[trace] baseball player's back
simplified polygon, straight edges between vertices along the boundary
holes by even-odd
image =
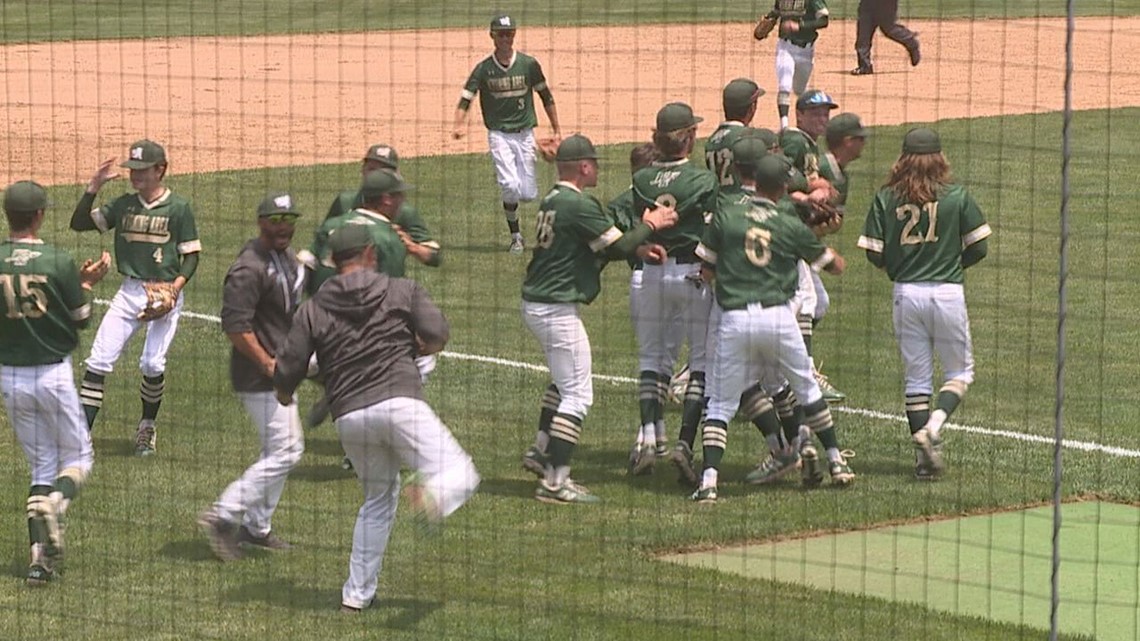
[[[522,298],[527,301],[553,303],[591,303],[600,292],[600,262],[596,253],[622,235],[597,199],[568,183],[558,183],[542,200],[539,208],[535,250],[522,287]]]
[[[78,327],[86,326],[90,317],[90,307],[84,299],[74,261],[68,253],[40,240],[7,240],[0,242],[0,313],[0,363],[13,366],[25,366],[59,362],[73,351],[78,343]]]
[[[634,212],[661,205],[672,207],[678,212],[679,220],[677,226],[654,233],[652,239],[665,247],[671,257],[682,256],[691,257],[702,234],[707,219],[715,210],[719,182],[713,173],[692,163],[688,158],[658,161],[634,175],[633,186],[635,199]]]

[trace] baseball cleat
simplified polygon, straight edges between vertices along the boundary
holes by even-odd
[[[916,36],[913,47],[908,49],[911,66],[916,66],[920,63],[921,59],[920,45],[917,39],[917,33],[914,35]]]
[[[522,467],[526,470],[539,477],[540,479],[545,477],[545,469],[548,462],[548,458],[546,454],[538,449],[537,446],[531,445],[524,453],[522,459]]]
[[[43,561],[44,562],[32,563],[29,567],[26,576],[26,585],[33,587],[37,587],[45,585],[55,580],[57,576],[53,568],[50,563]]]
[[[147,421],[145,420],[140,422],[136,432],[135,449],[136,456],[145,457],[156,454],[156,430],[153,421]]]
[[[829,471],[833,485],[844,487],[848,486],[854,481],[855,475],[848,464],[846,459],[855,456],[854,452],[850,450],[845,450],[840,453],[840,457],[836,460],[829,461]]]
[[[363,610],[371,607],[374,602],[374,598],[361,607],[354,606],[342,603],[339,608],[339,612],[343,614],[360,614]]]
[[[631,466],[630,473],[635,476],[651,474],[657,457],[655,445],[643,444],[637,447],[636,453]]]
[[[928,429],[923,427],[911,436],[916,452],[916,477],[919,477],[918,468],[923,467],[926,474],[923,480],[932,480],[938,478],[944,470],[944,464],[941,451],[942,443],[941,439],[932,435]]]
[[[303,425],[307,429],[312,429],[322,424],[328,417],[330,413],[330,406],[328,396],[325,395],[315,402],[306,414]]]
[[[713,503],[717,502],[717,486],[700,487],[689,497],[693,502],[702,503]]]
[[[870,75],[874,73],[873,66],[862,66],[862,65],[853,69],[849,74],[856,76],[866,75]]]
[[[237,524],[224,519],[211,508],[199,515],[198,523],[207,537],[211,549],[217,558],[224,562],[234,561],[239,559],[243,556],[239,546],[239,529]]]
[[[513,236],[509,248],[509,253],[516,255],[521,254],[524,252],[525,247],[523,239],[521,235]]]
[[[601,499],[582,486],[568,479],[560,486],[556,487],[548,486],[545,480],[541,481],[535,493],[535,498],[542,502],[553,504],[591,504],[600,503]]]
[[[670,460],[677,469],[679,474],[679,481],[693,486],[697,485],[699,481],[697,473],[693,465],[694,454],[691,448],[687,442],[680,440],[674,446],[670,456]]]
[[[792,449],[784,453],[774,453],[759,465],[745,477],[745,482],[751,484],[766,484],[774,481],[801,467],[800,455]]]
[[[845,401],[847,396],[831,384],[827,376],[823,374],[820,370],[813,367],[812,373],[822,393],[824,399],[830,403],[840,403]]]
[[[658,441],[655,448],[655,453],[657,458],[661,459],[669,457],[670,453],[670,449],[664,442]]]
[[[342,457],[341,463],[340,465],[343,470],[348,471],[352,471],[354,468],[353,464],[350,458],[347,455]]]
[[[801,465],[801,482],[804,488],[814,488],[819,486],[822,482],[823,478],[823,474],[820,468],[818,452],[816,448],[813,444],[809,443],[800,449]]]
[[[246,544],[271,550],[285,550],[292,549],[292,545],[270,532],[263,536],[254,535],[246,526],[242,525],[239,529],[238,534],[238,544]]]

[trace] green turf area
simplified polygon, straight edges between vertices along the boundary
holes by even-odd
[[[380,583],[381,607],[350,621],[336,613],[360,493],[352,477],[339,469],[340,448],[329,425],[308,433],[308,452],[287,487],[274,527],[298,548],[281,556],[260,555],[227,567],[214,561],[194,524],[195,515],[256,457],[254,433],[227,383],[228,345],[215,323],[185,318],[170,355],[156,459],[134,459],[131,445],[138,409],[137,341],[117,365],[94,436],[97,458],[91,484],[72,510],[71,557],[63,584],[32,593],[18,579],[27,562],[25,514],[26,467],[4,419],[0,419],[0,545],[7,563],[0,579],[0,638],[307,639],[752,639],[756,638],[982,640],[1041,637],[1038,630],[883,600],[758,580],[726,580],[721,573],[652,561],[658,550],[720,545],[1035,503],[1051,496],[1050,446],[948,432],[947,455],[951,470],[945,482],[921,486],[910,479],[912,456],[905,428],[886,418],[836,413],[844,445],[856,450],[857,485],[846,492],[747,487],[736,482],[753,466],[763,444],[752,428],[734,423],[722,472],[721,502],[711,509],[690,504],[669,469],[632,481],[623,474],[637,412],[634,386],[598,382],[573,475],[606,501],[595,509],[559,509],[533,501],[534,482],[517,464],[531,438],[546,377],[530,370],[443,358],[426,392],[484,476],[480,493],[450,520],[440,538],[419,539],[410,523],[398,520]],[[979,377],[955,420],[1033,435],[1051,435],[1060,117],[1049,114],[940,123],[954,171],[975,191],[996,230],[988,258],[967,277]],[[1075,199],[1066,419],[1069,438],[1140,449],[1134,388],[1140,285],[1121,267],[1138,264],[1133,150],[1140,148],[1140,110],[1080,112],[1075,123]],[[519,288],[526,259],[510,255],[488,157],[476,156],[408,159],[403,171],[417,187],[413,197],[445,249],[444,267],[411,269],[450,316],[453,351],[532,363],[543,359],[519,317]],[[879,128],[854,167],[850,224],[835,239],[850,260],[849,274],[828,281],[834,304],[814,343],[824,366],[855,408],[902,415],[901,377],[890,326],[890,285],[853,248],[872,190],[895,159],[904,127]],[[194,199],[205,248],[202,265],[188,289],[187,309],[217,315],[223,274],[244,240],[254,234],[254,207],[268,188],[290,188],[307,213],[297,235],[303,245],[338,189],[357,183],[358,164],[173,176],[172,185]],[[619,263],[605,270],[602,297],[584,312],[597,373],[633,377],[635,351],[626,298],[628,269]],[[1140,470],[1133,460],[1066,449],[1066,495],[1097,492],[1110,499],[1135,502]],[[53,188],[57,204],[43,235],[85,256],[110,240],[66,231],[66,221],[81,186]],[[604,148],[601,199],[615,195],[628,184],[627,146]],[[116,291],[113,277],[96,289],[104,299]],[[535,209],[522,210],[529,234]],[[87,356],[89,330],[75,360]],[[303,404],[313,400],[313,388],[304,386]],[[668,416],[673,434],[680,416]]]
[[[1024,510],[843,533],[667,556],[663,560],[765,580],[807,585],[820,590],[849,593],[914,604],[951,613],[1048,628],[1050,616],[1050,579],[1052,568],[1052,506]],[[1093,635],[1100,641],[1130,641],[1140,636],[1140,603],[1136,600],[1140,581],[1140,509],[1106,502],[1068,503],[1062,508],[1060,629],[1065,632]]]
[[[480,27],[499,11],[512,13],[525,25],[586,25],[640,23],[735,22],[752,20],[771,7],[773,3],[757,0],[749,2],[699,2],[692,0],[639,0],[624,3],[617,0],[542,1],[509,0],[450,3],[439,0],[236,0],[222,3],[206,0],[155,3],[144,0],[121,0],[95,3],[81,0],[12,0],[0,5],[0,42],[214,35],[240,35],[453,27]],[[1065,3],[1055,0],[911,0],[901,4],[900,14],[904,19],[943,18],[1008,18],[1065,15]],[[1077,3],[1078,15],[1140,15],[1140,0],[1091,0]],[[857,0],[830,1],[831,14],[837,18],[854,18]]]

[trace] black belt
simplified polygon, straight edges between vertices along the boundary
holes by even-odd
[[[695,253],[688,253],[670,257],[675,260],[675,264],[696,264],[702,262],[700,258],[695,255]]]
[[[496,130],[502,133],[509,134],[515,134],[520,133],[529,129],[532,129],[532,127],[521,127],[523,128],[506,129],[502,129]]]

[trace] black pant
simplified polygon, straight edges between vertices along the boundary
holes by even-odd
[[[870,67],[872,42],[876,28],[880,29],[886,37],[904,46],[909,51],[918,45],[915,33],[897,22],[898,0],[860,0],[858,7],[857,36],[855,46],[859,67]]]

